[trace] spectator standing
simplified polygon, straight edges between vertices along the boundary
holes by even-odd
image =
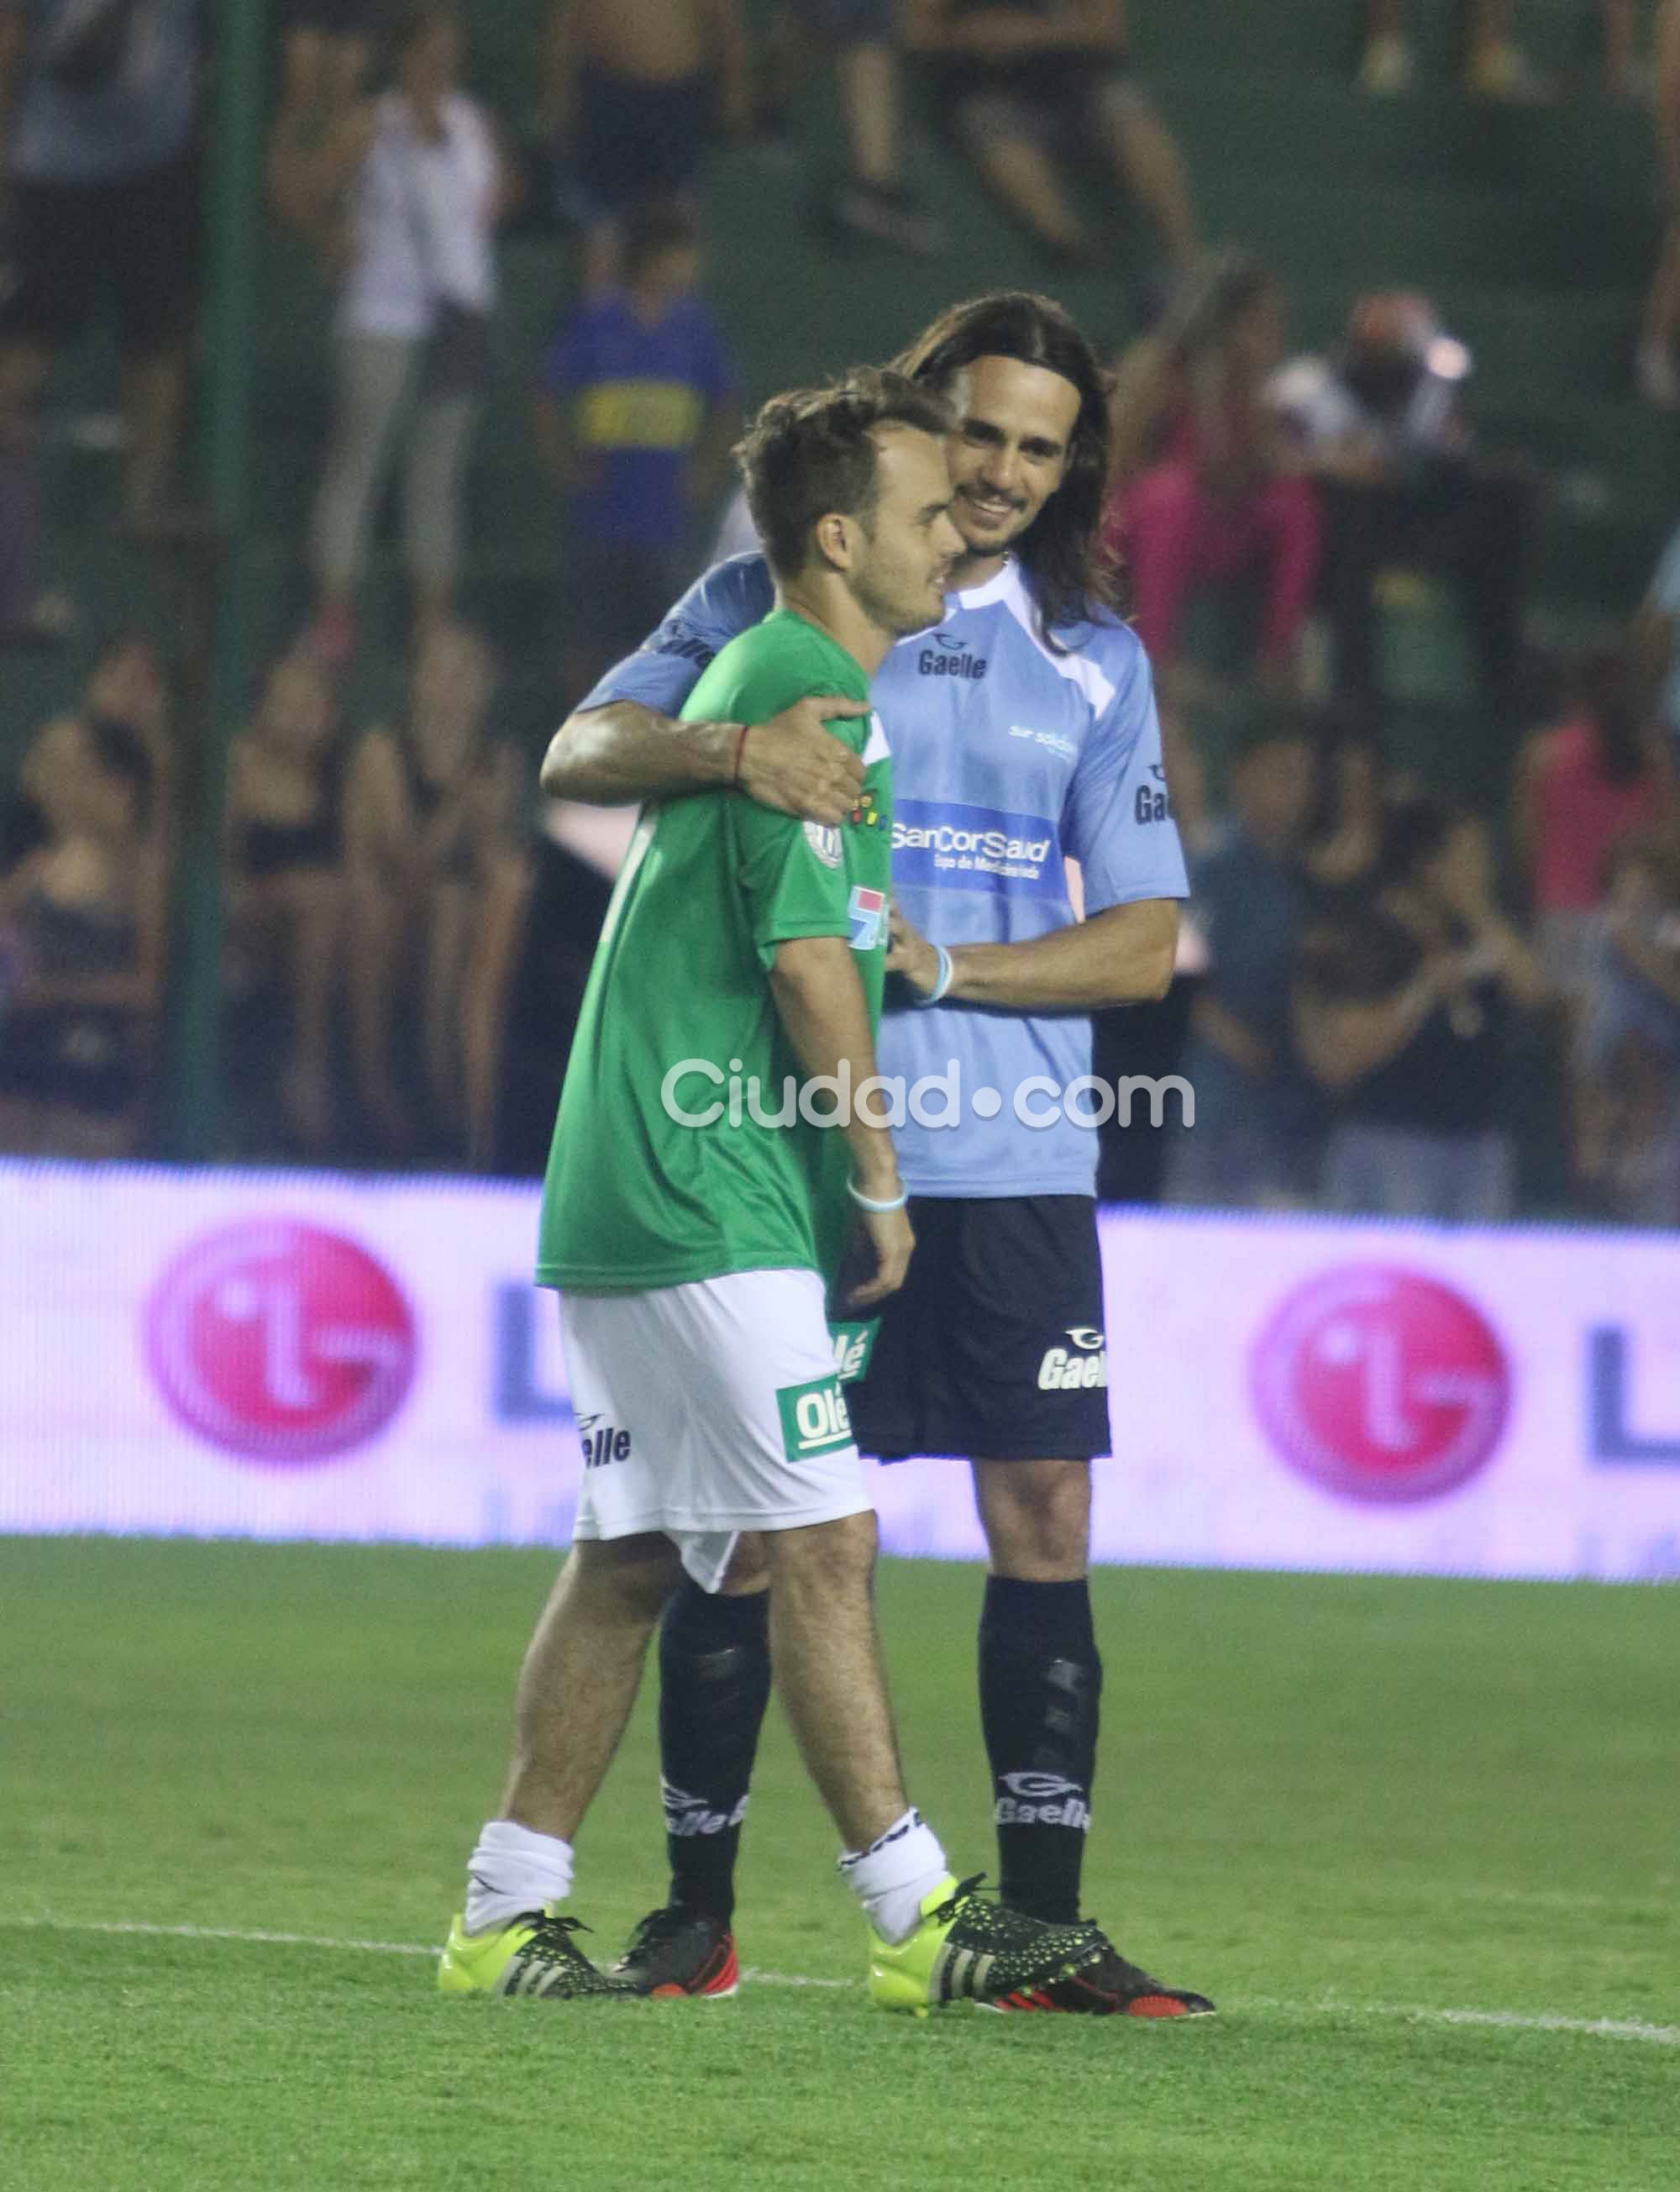
[[[134,1154],[144,1136],[158,1050],[167,929],[166,865],[151,761],[143,738],[117,720],[72,715],[49,724],[32,743],[20,772],[20,809],[12,816],[10,861],[0,876],[0,960],[10,971],[0,979],[0,1147],[18,1154],[109,1159]]]
[[[1316,767],[1316,795],[1297,855],[1301,875],[1314,916],[1333,916],[1341,906],[1360,904],[1374,888],[1386,838],[1392,794],[1381,738],[1373,723],[1358,716],[1330,715],[1319,735]]]
[[[1475,643],[1487,705],[1498,722],[1508,722],[1518,699],[1523,600],[1534,528],[1532,483],[1520,470],[1484,459],[1477,449],[1461,394],[1471,363],[1467,351],[1440,327],[1427,299],[1399,293],[1371,293],[1355,303],[1341,350],[1328,357],[1304,357],[1286,367],[1273,383],[1272,401],[1318,485],[1324,524],[1321,597],[1333,628],[1338,690],[1362,705],[1379,704],[1375,590],[1380,575],[1392,565],[1443,572],[1453,584]]]
[[[316,249],[335,281],[344,274],[351,256],[350,211],[355,178],[371,146],[377,115],[365,89],[378,47],[379,14],[374,0],[295,0],[285,11],[279,94],[265,169],[271,209]],[[322,196],[337,186],[330,203]]]
[[[533,412],[538,449],[567,499],[578,579],[572,588],[567,667],[568,690],[579,695],[661,621],[667,603],[687,580],[701,544],[698,535],[721,493],[740,417],[733,366],[700,287],[704,264],[698,224],[679,204],[641,205],[624,228],[624,286],[584,299],[558,333]]]
[[[1122,475],[1111,501],[1106,528],[1109,549],[1130,565],[1136,625],[1167,694],[1174,692],[1183,612],[1198,591],[1253,571],[1263,590],[1258,662],[1263,681],[1276,692],[1290,691],[1296,676],[1300,641],[1318,576],[1320,531],[1313,489],[1294,469],[1266,395],[1283,348],[1284,297],[1276,276],[1246,254],[1230,254],[1193,284],[1161,333],[1143,338],[1121,362],[1113,405]]]
[[[517,757],[487,734],[495,680],[489,652],[475,634],[460,626],[433,628],[416,652],[405,724],[368,730],[350,759],[343,812],[348,916],[356,944],[347,965],[356,1080],[365,1111],[385,1155],[410,1156],[423,1139],[482,1165],[492,1145],[506,997],[528,886],[528,861],[516,818],[521,785]],[[406,1078],[425,1090],[424,1121],[396,1093]],[[399,1029],[399,998],[418,999],[417,1025]],[[411,1075],[398,1063],[408,1037],[419,1069]]]
[[[719,131],[740,139],[751,131],[752,102],[748,37],[741,0],[555,0],[549,16],[544,60],[545,128],[559,151],[585,232],[584,286],[588,294],[612,286],[619,278],[623,224],[642,203],[686,196],[696,186],[708,149]]]
[[[841,239],[884,243],[916,257],[933,256],[945,247],[943,225],[917,203],[905,186],[903,162],[905,132],[901,60],[893,0],[789,0],[772,20],[766,62],[772,83],[768,99],[760,100],[757,118],[759,131],[777,139],[786,133],[783,108],[803,69],[804,53],[814,43],[831,59],[846,146],[847,175],[826,204],[828,224]]]
[[[1680,530],[1678,527],[1668,541],[1635,621],[1632,637],[1639,706],[1647,711],[1671,745],[1680,742]]]
[[[146,537],[168,528],[186,392],[187,361],[196,300],[200,85],[207,54],[199,0],[0,0],[0,154],[13,194],[16,280],[0,308],[0,640],[40,631],[38,412],[56,355],[82,333],[103,294],[114,299],[122,362],[124,517],[134,533]]]
[[[1232,767],[1230,823],[1219,842],[1191,862],[1191,912],[1205,942],[1209,964],[1192,1007],[1189,1038],[1180,1069],[1194,1089],[1195,1125],[1175,1137],[1166,1192],[1173,1202],[1221,1207],[1283,1204],[1302,1191],[1310,1114],[1307,1087],[1296,1061],[1291,1017],[1291,986],[1306,900],[1294,855],[1313,796],[1313,755],[1304,725],[1284,717],[1262,729]]]
[[[466,60],[462,15],[444,0],[422,0],[405,11],[393,35],[394,88],[345,111],[315,146],[277,144],[271,176],[293,221],[315,230],[331,263],[341,263],[333,433],[315,510],[312,550],[320,599],[315,642],[324,660],[339,667],[356,651],[356,604],[376,500],[400,445],[404,448],[405,554],[419,631],[450,619],[461,560],[464,473],[491,373],[491,324],[497,301],[495,228],[513,199],[512,181],[486,111],[458,88]]]
[[[1667,1227],[1680,1226],[1680,848],[1671,823],[1666,831],[1649,831],[1621,839],[1609,858],[1605,905],[1576,1051],[1576,1157],[1580,1184],[1595,1207],[1626,1221]]]
[[[1096,264],[1100,253],[1067,195],[1059,162],[1065,151],[1083,148],[1111,173],[1123,191],[1142,204],[1158,231],[1172,275],[1180,277],[1193,270],[1201,250],[1187,171],[1175,137],[1129,74],[1124,0],[1066,0],[1066,5],[1040,6],[1034,0],[904,0],[903,18],[906,47],[926,59],[936,97],[982,178],[1008,208],[1063,265]]]
[[[1579,1010],[1590,988],[1597,956],[1597,912],[1603,902],[1612,852],[1620,839],[1655,822],[1663,802],[1666,778],[1636,703],[1630,664],[1620,651],[1601,650],[1588,657],[1579,676],[1580,704],[1568,722],[1531,737],[1519,755],[1515,788],[1515,825],[1518,848],[1536,920],[1539,947],[1551,978],[1565,1002]]]
[[[333,1129],[332,1038],[345,940],[341,816],[343,771],[333,691],[326,671],[311,652],[299,648],[281,658],[269,671],[250,727],[235,740],[231,751],[226,817],[230,962],[236,988],[280,991],[288,1027],[279,1090],[285,1122],[300,1149],[313,1157],[324,1153]]]
[[[1660,163],[1659,183],[1665,218],[1659,257],[1644,305],[1636,366],[1637,387],[1644,400],[1665,410],[1680,409],[1680,368],[1677,368],[1677,347],[1680,347],[1680,0],[1661,0],[1656,30],[1655,100]]]
[[[1322,1188],[1331,1207],[1378,1214],[1489,1224],[1510,1218],[1514,1206],[1514,1149],[1504,1122],[1503,1074],[1512,1009],[1540,1006],[1549,995],[1540,964],[1495,901],[1487,839],[1479,824],[1429,799],[1401,804],[1391,815],[1380,892],[1364,906],[1318,923],[1304,937],[1294,1005],[1297,1039],[1304,1065],[1335,1107]]]

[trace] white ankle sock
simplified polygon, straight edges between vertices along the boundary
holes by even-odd
[[[571,1892],[574,1855],[570,1842],[527,1829],[510,1820],[487,1822],[470,1857],[464,1923],[468,1934],[477,1934],[563,1898]]]
[[[878,1934],[891,1945],[905,1940],[920,1923],[922,1900],[950,1875],[945,1855],[936,1835],[913,1807],[864,1852],[843,1855],[839,1866]]]

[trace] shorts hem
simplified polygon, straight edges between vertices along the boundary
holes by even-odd
[[[920,1459],[1011,1464],[1036,1460],[1096,1461],[1113,1458],[1112,1448],[1106,1447],[1092,1449],[1082,1445],[1060,1449],[1054,1443],[1025,1441],[1002,1453],[984,1452],[977,1448],[960,1449],[950,1447],[911,1447],[900,1452],[872,1453],[867,1448],[861,1450],[884,1466],[896,1466],[906,1462]]]
[[[947,1201],[1017,1201],[1055,1197],[1096,1202],[1096,1190],[1094,1179],[1075,1184],[1064,1180],[1025,1179],[1012,1175],[1006,1185],[999,1185],[996,1173],[977,1176],[971,1180],[943,1179],[933,1184],[921,1184],[909,1173],[904,1173],[905,1185],[912,1200]]]
[[[771,1532],[815,1526],[873,1510],[874,1504],[866,1488],[857,1493],[819,1503],[796,1511],[780,1510],[771,1515],[757,1511],[739,1510],[703,1517],[664,1513],[625,1520],[611,1531],[610,1538],[644,1534],[705,1536]],[[594,1517],[574,1523],[573,1538],[607,1542],[610,1536]]]

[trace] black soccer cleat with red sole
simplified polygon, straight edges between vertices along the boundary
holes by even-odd
[[[726,1923],[713,1917],[677,1906],[667,1906],[649,1914],[637,1926],[623,1956],[611,1968],[611,1976],[631,1992],[654,1998],[699,1997],[722,1999],[735,1995],[739,1985],[739,1969],[733,1935]]]
[[[999,2009],[1100,2016],[1118,2016],[1161,2021],[1216,2014],[1215,2003],[1201,1994],[1168,1987],[1124,1957],[1104,1938],[1102,1955],[1096,1961],[1077,1972],[1045,1985],[998,1999],[994,2006]]]

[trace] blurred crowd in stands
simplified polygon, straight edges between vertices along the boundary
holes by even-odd
[[[1544,477],[1477,431],[1469,351],[1422,294],[1379,289],[1351,299],[1341,340],[1317,356],[1291,345],[1285,288],[1258,258],[1207,245],[1181,150],[1129,63],[1120,0],[789,0],[755,46],[740,0],[557,0],[530,59],[538,123],[519,133],[473,95],[464,8],[296,0],[285,8],[265,180],[271,217],[309,243],[335,297],[332,412],[306,549],[315,602],[305,626],[262,673],[231,750],[223,852],[233,1155],[510,1170],[538,1166],[618,837],[532,826],[535,760],[497,736],[499,662],[460,614],[470,463],[491,387],[499,228],[512,216],[573,239],[575,301],[526,373],[531,453],[566,504],[577,584],[553,682],[553,721],[648,631],[710,555],[753,545],[729,472],[742,379],[706,292],[705,167],[722,139],[787,151],[789,107],[820,70],[832,86],[847,163],[813,208],[832,243],[921,260],[917,296],[939,302],[943,225],[908,181],[911,93],[931,85],[943,128],[1056,270],[1111,255],[1091,193],[1064,187],[1070,156],[1148,216],[1146,262],[1113,261],[1139,333],[1115,360],[1109,545],[1129,568],[1136,620],[1153,661],[1193,892],[1172,997],[1099,1025],[1100,1072],[1182,1071],[1195,1090],[1196,1127],[1114,1134],[1105,1150],[1105,1191],[1188,1202],[1498,1219],[1537,1207],[1672,1226],[1680,1213],[1680,532],[1640,606],[1607,602],[1603,633],[1569,663],[1540,656],[1523,622]],[[182,481],[211,12],[191,0],[0,0],[0,131],[10,278],[0,306],[0,647],[61,644],[76,614],[41,568],[38,410],[57,356],[110,303],[122,357],[122,522],[138,541],[179,539],[198,522]],[[116,1157],[159,1146],[179,767],[174,666],[151,637],[126,631],[98,649],[76,702],[27,738],[0,833],[0,1150]],[[1501,763],[1503,807],[1472,814],[1394,762],[1385,734],[1383,605],[1418,584],[1445,591],[1473,648],[1480,736]],[[1680,3],[1659,7],[1648,64],[1635,0],[1599,0],[1606,89],[1656,102],[1669,231],[1631,358],[1638,391],[1656,408],[1680,408]],[[411,617],[406,686],[374,723],[345,719],[373,516],[395,475]],[[1466,12],[1465,95],[1506,102],[1557,95],[1523,54],[1520,4],[1474,0]],[[1403,96],[1416,78],[1404,0],[1353,0],[1370,95]],[[1239,601],[1236,659],[1216,672],[1191,640],[1199,614]],[[1556,1179],[1519,1186],[1518,1142],[1551,1105]],[[1235,698],[1241,734],[1224,745],[1198,731]]]

